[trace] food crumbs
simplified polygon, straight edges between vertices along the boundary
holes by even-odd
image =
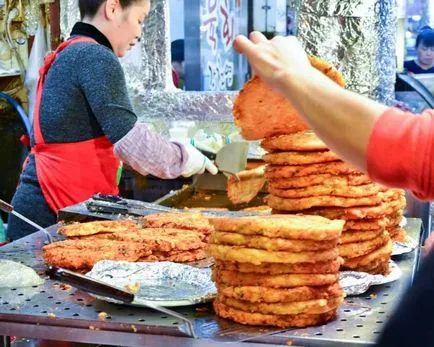
[[[288,340],[286,344],[288,346],[292,346],[293,342],[290,340]]]
[[[137,330],[137,327],[136,329],[135,325],[131,325],[131,327],[134,333],[135,332],[136,334]]]
[[[125,287],[125,289],[129,292],[134,294],[138,292],[140,288],[140,283],[138,282],[133,283],[135,284],[127,284]]]
[[[377,297],[377,295],[375,294],[370,294],[370,298],[372,299],[376,299]]]
[[[89,330],[95,330],[95,327],[93,326],[89,326]]]
[[[202,307],[197,307],[195,310],[199,312],[207,312],[209,311],[209,307],[204,306]]]
[[[64,290],[68,290],[72,288],[72,286],[64,283],[63,282],[60,286],[60,288]]]
[[[49,313],[47,314],[48,318],[52,319],[56,318],[56,315],[53,313]]]
[[[108,316],[109,315],[105,312],[100,312],[98,315],[98,319],[101,320],[106,320]]]

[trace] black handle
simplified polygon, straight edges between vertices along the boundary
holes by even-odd
[[[80,289],[93,294],[112,298],[126,303],[130,303],[134,301],[134,294],[127,292],[115,287],[109,285],[103,282],[96,280],[86,276],[75,273],[65,269],[50,266],[47,271],[47,273],[51,279],[59,280],[60,281],[71,285],[76,288]]]
[[[216,153],[213,153],[205,150],[199,149],[198,149],[201,153],[209,159],[213,161],[216,159]]]
[[[107,195],[98,193],[98,194],[93,195],[92,199],[94,200],[107,202],[119,204],[123,205],[127,205],[127,202],[120,197],[119,196],[111,195]]]

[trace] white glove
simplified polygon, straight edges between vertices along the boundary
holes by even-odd
[[[217,167],[205,156],[198,150],[193,146],[189,144],[185,144],[184,147],[188,155],[188,158],[181,176],[189,177],[195,174],[203,174],[207,169],[210,173],[214,175],[218,173]]]

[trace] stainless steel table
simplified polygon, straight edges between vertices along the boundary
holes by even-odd
[[[111,304],[94,299],[86,293],[70,288],[66,288],[57,282],[47,279],[43,285],[27,288],[0,289],[0,336],[23,336],[32,338],[127,346],[212,346],[220,342],[230,342],[247,346],[254,341],[255,346],[281,344],[292,341],[293,345],[314,346],[359,346],[372,345],[387,318],[391,313],[395,304],[413,276],[418,263],[419,255],[417,250],[395,259],[403,273],[403,277],[398,281],[385,285],[372,287],[368,293],[357,297],[349,297],[341,308],[338,319],[324,326],[304,329],[281,330],[270,328],[246,327],[214,316],[210,305],[178,308],[177,311],[193,320],[195,329],[200,339],[196,340],[189,337],[186,328],[181,321],[148,309]],[[39,232],[0,248],[0,258],[18,261],[33,268],[43,276],[45,268],[41,253],[41,249],[45,240],[43,235]],[[410,219],[406,229],[413,238],[419,240],[421,223],[419,219]],[[99,312],[105,312],[109,315],[106,320],[98,320]],[[55,236],[56,226],[52,226],[49,231]],[[7,343],[0,340],[0,345]]]

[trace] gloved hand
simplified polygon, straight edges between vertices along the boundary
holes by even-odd
[[[210,173],[214,175],[218,173],[217,167],[205,156],[198,150],[193,146],[189,144],[185,144],[184,147],[188,155],[188,158],[181,176],[189,177],[195,174],[201,174],[205,172],[205,170],[209,171]]]

